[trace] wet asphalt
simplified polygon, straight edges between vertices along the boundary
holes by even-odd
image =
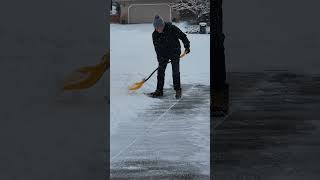
[[[320,74],[315,74],[311,75],[291,73],[287,71],[267,71],[260,73],[229,73],[231,114],[225,118],[215,118],[213,122],[214,125],[212,130],[213,155],[212,167],[214,172],[213,176],[215,180],[282,180],[298,180],[302,179],[315,180],[320,178],[320,109]]]

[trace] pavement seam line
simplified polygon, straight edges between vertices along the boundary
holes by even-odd
[[[183,95],[182,98],[181,98],[172,105],[163,113],[147,127],[146,130],[144,130],[143,134],[147,134],[151,128],[152,128],[155,123],[159,121],[162,117],[178,103],[185,97]],[[139,138],[139,136],[136,136],[131,143],[121,150],[117,154],[112,157],[111,158],[111,162],[114,158],[115,159],[119,156],[125,151],[129,149]],[[185,93],[188,93],[193,89],[195,85],[194,85]]]
[[[232,110],[228,115],[227,113],[227,116],[222,119],[224,120],[220,121],[221,122],[215,125],[217,126],[214,126],[214,130],[215,129],[222,124],[225,120],[229,118],[233,112]]]

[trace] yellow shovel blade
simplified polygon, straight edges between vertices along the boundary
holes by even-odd
[[[141,88],[145,82],[143,79],[141,82],[138,82],[133,85],[129,87],[129,90],[133,90],[131,91],[137,90]]]

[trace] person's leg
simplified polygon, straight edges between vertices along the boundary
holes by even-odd
[[[161,58],[158,60],[159,64],[157,78],[157,90],[159,91],[163,91],[164,84],[165,80],[165,72],[167,65],[168,59],[166,58]]]
[[[175,56],[171,58],[172,69],[172,73],[173,79],[174,90],[181,90],[180,73],[180,58],[179,56]]]

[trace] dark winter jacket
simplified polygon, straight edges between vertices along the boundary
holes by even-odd
[[[181,48],[180,44],[179,39],[183,42],[185,48],[189,48],[190,47],[190,43],[185,33],[184,33],[176,26],[171,23],[167,22],[166,21],[164,29],[162,33],[159,33],[155,30],[152,35],[154,47],[158,57],[168,57],[181,54]]]

